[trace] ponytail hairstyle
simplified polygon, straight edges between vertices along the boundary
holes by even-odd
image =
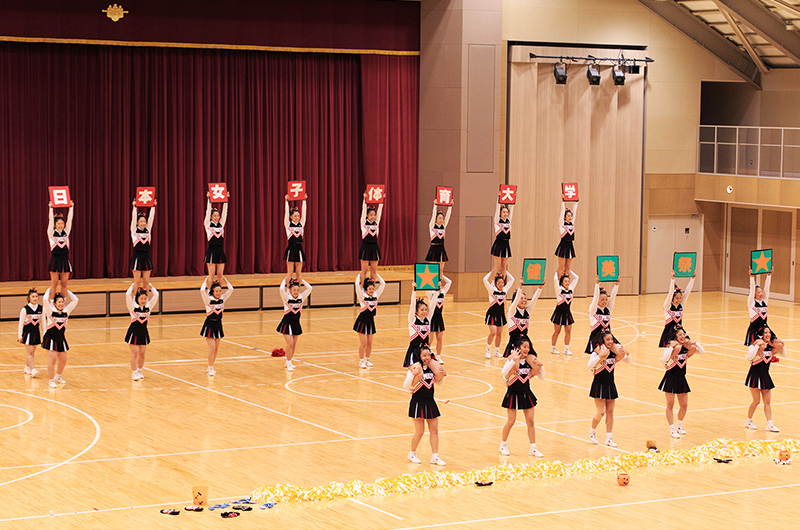
[[[64,300],[65,299],[63,295],[59,292],[57,294],[56,292],[53,298],[53,304],[54,304],[60,299]]]
[[[35,293],[36,294],[38,295],[38,291],[36,287],[31,287],[28,292],[27,295],[27,302],[30,303],[30,296]]]
[[[212,292],[216,289],[214,288],[220,287],[221,289],[221,285],[220,283],[215,281],[210,286],[209,290],[209,294],[214,293]]]
[[[605,288],[601,287],[599,289],[599,295],[607,295],[607,292]]]
[[[564,279],[568,279],[571,277],[565,274],[559,278],[559,287],[560,285],[563,289],[563,285]],[[601,287],[601,291],[602,293],[602,289]]]
[[[429,346],[425,344],[418,346],[413,350],[411,357],[411,364],[418,363],[422,364],[421,355],[422,351],[426,350],[432,352]]]
[[[373,207],[372,206],[368,206],[366,212],[366,213],[368,216],[370,212],[373,212],[377,214],[377,210]]]
[[[290,289],[295,286],[299,286],[300,285],[298,281],[294,279],[291,279],[288,284],[287,288]]]
[[[420,298],[416,298],[415,309],[415,313],[418,312],[421,306],[425,306],[427,309],[428,305],[427,303],[424,299]]]
[[[290,207],[289,213],[290,217],[295,213],[299,213],[299,209],[294,207],[292,207],[291,209]]]
[[[147,291],[141,288],[138,288],[134,297],[134,300],[137,304],[141,295],[147,296]],[[213,289],[213,284],[212,286],[212,291]]]
[[[529,346],[528,354],[532,354],[534,357],[538,357],[534,349],[530,340],[527,336],[521,336],[514,344],[515,349],[519,350],[522,344],[527,342]]]
[[[137,215],[137,225],[139,220],[139,219],[143,219],[147,220],[147,216],[144,214],[140,212]]]
[[[572,210],[566,207],[564,215],[564,219],[566,222],[566,215],[569,214],[573,214]]]
[[[366,290],[369,286],[373,286],[375,285],[375,281],[370,278],[365,278],[363,282],[363,290],[366,291]]]

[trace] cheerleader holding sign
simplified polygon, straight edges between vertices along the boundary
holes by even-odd
[[[134,280],[134,286],[145,291],[149,290],[149,279],[153,268],[153,264],[150,253],[151,247],[151,233],[154,219],[156,200],[150,209],[149,216],[138,213],[135,199],[133,205],[132,217],[130,229],[133,246],[133,254],[131,258],[130,263]]]
[[[659,342],[659,347],[664,348],[668,346],[674,340],[677,329],[683,329],[682,319],[683,315],[683,303],[687,302],[693,286],[695,277],[694,276],[689,280],[684,293],[680,288],[675,286],[675,276],[673,271],[669,289],[667,296],[664,302],[664,310],[665,326]],[[695,341],[689,340],[690,344],[696,344],[698,353],[703,354],[706,352],[701,345]]]
[[[429,310],[427,302],[423,299],[416,298],[416,283],[412,283],[411,299],[408,316],[409,338],[409,345],[404,360],[403,366],[407,367],[413,364],[414,353],[421,347],[427,347],[429,351],[430,322],[427,316]],[[433,362],[438,366],[439,363],[434,358]]]
[[[37,345],[41,344],[41,318],[43,311],[43,307],[38,303],[39,299],[39,295],[36,288],[31,288],[28,293],[27,298],[27,303],[20,312],[18,331],[18,341],[25,346],[27,356],[24,370],[24,374],[35,377],[38,372],[34,367],[34,356]]]
[[[417,464],[422,463],[416,454],[417,449],[425,430],[425,422],[427,421],[432,452],[430,463],[441,466],[447,464],[439,457],[438,450],[439,441],[438,424],[439,410],[434,398],[434,384],[441,385],[446,375],[444,368],[431,358],[431,352],[427,344],[417,348],[412,356],[412,362],[403,385],[404,389],[410,391],[412,395],[409,406],[409,417],[413,419],[415,430],[411,442],[411,450],[408,455],[408,459],[413,463]]]
[[[502,370],[502,375],[507,385],[507,391],[502,403],[503,408],[507,409],[508,419],[502,430],[502,436],[499,451],[505,456],[511,456],[507,446],[507,440],[511,430],[516,422],[517,410],[523,410],[525,418],[530,446],[528,451],[530,456],[542,457],[544,455],[536,448],[535,437],[534,412],[537,400],[530,388],[530,377],[537,376],[544,381],[544,366],[538,360],[528,337],[524,336],[517,341]]]
[[[303,280],[304,291],[300,294],[300,285],[294,280],[290,281],[288,289],[287,290],[285,278],[280,285],[279,292],[284,305],[284,315],[276,330],[283,335],[286,342],[286,358],[285,367],[287,371],[292,372],[295,368],[292,362],[298,340],[302,332],[300,321],[302,306],[304,301],[311,293],[312,287],[307,281]]]
[[[226,255],[224,249],[225,226],[227,217],[228,203],[223,203],[221,215],[217,208],[212,208],[211,195],[207,192],[208,199],[206,212],[204,220],[204,228],[206,233],[208,244],[205,256],[205,263],[207,264],[209,281],[213,284],[221,281],[222,279],[226,262]],[[230,197],[230,193],[227,193],[227,197]]]
[[[66,300],[60,293],[56,293],[53,299],[50,299],[50,289],[45,292],[44,308],[43,312],[46,318],[46,331],[42,341],[42,348],[48,351],[49,356],[48,365],[49,388],[57,388],[57,384],[66,384],[62,376],[66,364],[69,347],[65,337],[66,325],[70,314],[78,304],[78,299],[71,291],[67,292],[71,302],[66,305]]]
[[[305,254],[303,248],[303,243],[304,227],[306,222],[307,204],[307,195],[304,195],[302,203],[302,215],[297,208],[290,208],[289,201],[289,195],[285,194],[285,211],[284,224],[288,240],[286,249],[284,254],[284,258],[287,264],[287,275],[284,281],[290,284],[296,271],[296,281],[298,284],[302,283],[302,267],[305,260]]]
[[[602,342],[602,335],[606,332],[611,332],[611,315],[619,287],[619,281],[615,282],[609,299],[608,293],[600,285],[597,275],[593,298],[589,308],[589,312],[591,330],[589,339],[584,353],[591,354]],[[611,349],[615,354],[623,356],[628,353],[612,334],[614,340],[614,344]]]
[[[143,290],[137,290],[135,297],[131,295],[136,284],[131,284],[126,293],[126,304],[132,321],[126,333],[125,342],[130,345],[131,353],[131,359],[132,381],[138,381],[144,378],[142,371],[145,359],[146,346],[151,342],[147,326],[151,309],[157,302],[159,294],[155,287],[151,285],[152,297],[148,302],[148,293]]]
[[[381,257],[377,239],[379,231],[379,225],[381,218],[383,207],[383,203],[378,204],[377,210],[371,206],[368,206],[366,200],[367,194],[365,191],[362,207],[362,212],[360,223],[362,242],[359,252],[359,258],[361,266],[360,274],[361,278],[367,278],[367,268],[370,272],[369,277],[374,279],[377,275],[377,265]]]
[[[508,259],[512,256],[510,247],[511,231],[511,221],[513,214],[514,204],[501,204],[499,201],[496,208],[494,219],[495,233],[495,240],[491,248],[491,254],[493,257],[493,268],[490,275],[498,275],[505,276],[507,267]],[[498,198],[502,193],[498,192]]]
[[[48,266],[51,280],[50,289],[51,292],[57,292],[59,281],[61,285],[60,292],[67,292],[68,288],[68,281],[72,268],[69,258],[69,236],[72,227],[74,202],[70,202],[67,221],[65,222],[63,215],[53,213],[53,202],[49,204],[49,215],[47,232],[51,255]]]
[[[378,303],[378,300],[385,288],[386,284],[382,277],[376,274],[378,285],[377,289],[374,280],[367,278],[362,285],[360,273],[355,280],[355,290],[360,306],[360,312],[352,329],[359,335],[359,368],[368,368],[374,366],[370,361],[370,356],[372,348],[373,340],[376,330],[374,319]]]
[[[571,210],[567,208],[567,203],[562,201],[562,205],[559,219],[560,235],[561,239],[555,251],[555,256],[558,256],[559,266],[557,274],[562,275],[570,275],[572,261],[575,257],[574,244],[573,246],[574,236],[574,218],[576,214],[578,204],[576,201]]]
[[[436,200],[434,200],[433,212],[429,227],[431,242],[425,261],[439,264],[439,273],[443,273],[445,263],[449,260],[444,246],[445,232],[451,216],[452,210],[452,205],[448,208],[446,216],[442,211],[438,210]]]
[[[748,410],[748,417],[745,423],[746,428],[756,430],[757,428],[752,419],[756,409],[762,399],[764,403],[764,411],[767,422],[766,430],[770,432],[779,432],[778,428],[772,423],[771,392],[775,386],[769,374],[769,367],[772,362],[778,362],[775,356],[779,353],[784,353],[783,348],[777,348],[770,328],[764,327],[762,337],[757,339],[751,344],[745,357],[751,365],[744,384],[751,390],[752,400]]]
[[[763,288],[755,283],[755,277],[751,272],[750,279],[750,288],[747,302],[750,320],[750,324],[747,331],[744,345],[749,346],[762,335],[764,327],[768,327],[767,319],[768,315],[768,309],[767,304],[769,297],[772,272],[766,274],[767,276]],[[771,333],[771,341],[775,346],[777,350],[784,350],[784,346],[783,342]]]

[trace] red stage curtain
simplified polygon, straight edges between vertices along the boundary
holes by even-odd
[[[283,225],[283,202],[288,180],[307,180],[310,197],[305,246],[309,257],[306,270],[357,269],[361,197],[366,181],[387,184],[388,199],[380,238],[385,264],[411,264],[416,256],[416,235],[418,57],[272,53],[239,51],[0,43],[0,208],[6,216],[5,252],[0,255],[0,281],[46,278],[49,253],[46,237],[47,185],[68,184],[76,204],[70,254],[76,277],[126,277],[131,247],[129,232],[131,202],[136,186],[156,185],[158,202],[153,237],[154,276],[202,274],[206,240],[202,225],[208,181],[226,181],[231,194],[225,244],[228,260],[227,273],[260,273],[286,270],[282,257],[286,241]]]

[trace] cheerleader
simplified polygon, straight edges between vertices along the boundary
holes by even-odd
[[[215,282],[211,284],[210,289],[206,289],[208,278],[205,279],[200,289],[203,302],[207,315],[200,333],[202,337],[206,338],[209,350],[207,372],[210,377],[216,375],[214,365],[221,340],[224,336],[222,325],[222,321],[224,308],[224,303],[232,294],[234,289],[230,282],[223,278],[227,285],[227,289],[223,295],[220,283]]]
[[[284,224],[288,240],[286,249],[284,253],[284,259],[287,264],[287,275],[284,282],[291,283],[295,271],[297,284],[302,283],[302,267],[305,260],[305,254],[303,248],[303,236],[307,210],[306,203],[307,195],[304,196],[302,203],[302,215],[297,208],[290,208],[289,201],[289,195],[285,194],[285,211]]]
[[[367,278],[367,270],[369,267],[370,273],[369,277],[374,279],[377,274],[377,265],[381,257],[377,239],[382,212],[383,204],[379,204],[377,209],[367,206],[365,191],[362,207],[362,212],[360,223],[362,242],[359,252],[359,258],[361,266],[360,274],[362,278]]]
[[[596,407],[596,413],[592,420],[589,439],[594,445],[599,443],[596,436],[596,429],[605,414],[606,434],[605,446],[618,447],[612,438],[612,433],[614,418],[614,406],[618,395],[614,380],[614,370],[619,358],[612,350],[614,343],[613,335],[609,332],[605,332],[602,337],[604,342],[595,349],[588,363],[588,368],[593,371],[594,376],[589,395],[594,399]],[[630,355],[626,354],[622,360],[631,363]]]
[[[443,335],[445,328],[443,317],[443,308],[445,297],[451,286],[452,280],[440,274],[439,290],[435,291],[429,291],[428,295],[429,299],[428,301],[429,307],[434,307],[433,315],[430,320],[430,331],[436,336],[436,352],[435,356],[440,364],[444,364],[441,354],[443,347]]]
[[[359,335],[359,368],[368,368],[374,366],[370,361],[370,356],[372,348],[373,340],[376,330],[374,319],[378,303],[378,300],[385,288],[386,284],[382,277],[376,274],[378,285],[376,289],[375,281],[369,278],[365,279],[362,285],[360,273],[355,280],[355,290],[358,301],[360,305],[360,312],[354,324],[353,329]]]
[[[408,316],[409,336],[409,345],[404,360],[403,366],[408,368],[413,362],[412,358],[415,351],[422,346],[429,347],[430,322],[427,316],[429,310],[427,302],[423,299],[416,298],[416,284],[412,284],[411,299]]]
[[[543,287],[539,286],[534,294],[532,300],[528,301],[526,296],[521,287],[517,289],[512,299],[512,302],[507,313],[509,341],[503,355],[507,359],[520,338],[527,338],[530,321],[530,316],[528,308],[533,309],[540,294]],[[536,354],[531,345],[531,351],[535,356]]]
[[[591,329],[589,339],[584,353],[591,354],[598,345],[602,344],[602,334],[606,332],[611,332],[611,315],[619,287],[619,281],[615,282],[610,298],[605,289],[600,286],[599,277],[596,276],[596,281],[593,298],[589,308],[590,325]],[[618,341],[614,336],[614,344],[611,350],[616,354],[622,356],[627,352],[622,345],[620,345]]]
[[[498,201],[494,217],[495,233],[495,240],[491,248],[491,254],[493,257],[493,268],[490,275],[498,275],[505,276],[508,259],[512,256],[509,242],[511,237],[511,221],[513,214],[513,205],[500,204]],[[501,195],[498,191],[498,197]]]
[[[39,295],[36,288],[31,288],[28,293],[27,298],[27,303],[20,312],[18,331],[18,342],[24,345],[27,353],[26,365],[24,368],[24,374],[35,377],[38,372],[34,367],[34,356],[37,345],[41,344],[41,334],[40,330],[43,307],[38,303],[39,299]]]
[[[769,297],[772,272],[767,273],[767,277],[763,288],[755,284],[755,277],[751,272],[750,279],[750,287],[748,299],[748,308],[750,320],[750,324],[748,328],[744,344],[749,347],[762,333],[763,328],[768,326],[767,320],[768,312],[767,304]],[[773,333],[771,342],[775,345],[776,349],[780,350],[784,349],[784,343],[777,337]]]
[[[431,242],[425,261],[439,263],[439,273],[443,273],[445,263],[449,260],[444,245],[445,232],[452,212],[452,206],[448,208],[446,215],[441,211],[437,209],[436,199],[433,202],[433,211],[429,227]]]
[[[555,251],[555,256],[558,256],[559,266],[557,274],[562,275],[569,275],[571,271],[571,265],[572,261],[575,257],[575,253],[573,244],[574,238],[574,226],[573,222],[576,214],[578,204],[576,201],[571,210],[567,208],[566,202],[562,201],[562,205],[559,219],[560,235],[561,239]]]
[[[665,348],[664,353],[660,360],[666,368],[666,372],[658,388],[666,394],[666,416],[670,429],[670,437],[679,438],[687,433],[682,426],[682,421],[685,417],[688,405],[688,394],[690,390],[686,377],[686,361],[697,352],[696,344],[691,343],[687,338],[685,331],[680,327],[675,334],[675,339]],[[679,403],[678,422],[674,424],[673,409],[676,395]]]
[[[493,341],[495,345],[494,350],[495,357],[503,357],[499,350],[502,337],[502,329],[507,323],[504,304],[507,294],[514,282],[513,276],[509,273],[506,274],[510,281],[506,284],[503,276],[499,275],[495,276],[493,284],[488,281],[492,273],[491,271],[482,279],[489,296],[490,305],[485,314],[485,324],[489,327],[489,331],[485,353],[485,358],[491,358],[491,346]]]
[[[523,410],[525,418],[530,446],[529,451],[529,456],[543,457],[542,453],[536,448],[535,437],[534,412],[537,400],[530,388],[530,380],[534,375],[544,380],[544,366],[538,360],[528,337],[524,336],[518,339],[512,352],[508,357],[502,371],[502,375],[508,387],[502,405],[507,411],[508,418],[503,428],[499,452],[505,456],[511,456],[507,446],[507,440],[511,430],[515,423],[518,408]]]
[[[148,302],[148,293],[143,290],[138,290],[133,298],[132,294],[135,284],[132,284],[126,292],[126,304],[131,318],[131,322],[126,334],[125,342],[129,344],[131,351],[131,359],[132,381],[138,381],[145,378],[141,371],[144,366],[146,346],[151,342],[147,326],[150,315],[151,308],[155,306],[159,296],[157,289],[151,285],[152,297]]]
[[[414,350],[413,362],[409,368],[403,387],[412,393],[408,416],[413,419],[415,430],[411,442],[411,450],[408,455],[408,459],[413,463],[417,464],[422,463],[416,454],[417,449],[425,430],[425,422],[427,421],[432,452],[430,463],[442,466],[446,464],[438,455],[438,418],[440,414],[434,398],[434,384],[442,384],[446,374],[445,370],[432,358],[430,349],[426,344]]]
[[[53,214],[53,204],[49,202],[49,215],[47,233],[51,254],[48,266],[51,280],[50,292],[67,292],[69,275],[73,271],[69,258],[69,236],[72,227],[74,202],[70,201],[67,222],[61,214]],[[59,279],[61,284],[60,291],[58,289]]]
[[[284,305],[284,315],[276,329],[279,333],[283,334],[286,344],[286,359],[285,366],[286,370],[290,372],[294,371],[294,366],[292,362],[296,347],[299,337],[302,333],[300,319],[303,302],[311,293],[312,287],[307,281],[303,280],[304,291],[300,294],[300,285],[294,280],[290,281],[288,289],[286,287],[286,280],[284,279],[280,286],[279,292]]]
[[[551,338],[551,354],[560,354],[555,345],[563,325],[565,331],[564,340],[565,347],[564,352],[565,355],[573,355],[569,349],[569,345],[571,338],[571,330],[574,319],[571,313],[571,304],[573,297],[573,292],[577,284],[579,277],[574,271],[570,271],[569,275],[563,275],[559,278],[558,271],[554,276],[554,284],[557,303],[550,320],[554,325],[554,332]]]
[[[771,362],[778,362],[776,355],[779,353],[784,354],[783,349],[776,349],[770,328],[765,326],[762,337],[757,339],[751,344],[745,357],[751,364],[745,383],[751,389],[752,401],[748,410],[748,417],[745,423],[746,428],[756,430],[757,427],[752,420],[753,415],[762,398],[764,403],[764,411],[767,422],[766,430],[770,432],[779,432],[778,428],[772,423],[771,392],[775,386],[769,374],[769,367]]]
[[[207,192],[208,199],[206,212],[204,220],[204,228],[206,233],[208,244],[205,256],[205,263],[207,264],[209,280],[212,284],[220,281],[223,276],[226,259],[224,248],[225,225],[227,217],[228,203],[223,203],[221,216],[217,208],[212,208],[212,204],[210,198],[210,193]],[[226,195],[230,198],[230,192]]]
[[[69,315],[78,304],[78,299],[71,291],[67,292],[71,302],[66,305],[66,301],[60,293],[56,293],[53,299],[50,299],[50,290],[48,289],[45,294],[43,313],[46,319],[46,331],[42,341],[42,348],[49,352],[48,367],[49,388],[57,388],[57,384],[66,384],[62,376],[67,360],[67,352],[69,347],[65,337],[66,326]]]
[[[131,258],[130,263],[134,280],[134,286],[145,291],[149,290],[149,280],[153,265],[150,255],[151,243],[151,233],[157,201],[154,201],[154,206],[150,208],[149,217],[142,214],[137,213],[136,201],[133,201],[132,219],[130,229],[133,246],[133,254]]]

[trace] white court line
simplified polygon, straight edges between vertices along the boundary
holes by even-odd
[[[399,520],[404,520],[403,518],[390,513],[385,511],[378,508],[352,498],[348,498],[348,500],[360,505],[361,505],[379,512]]]
[[[0,406],[9,408],[16,409],[25,413],[28,415],[27,419],[17,424],[0,428],[0,431],[14,428],[25,424],[31,421],[34,417],[33,413],[25,409],[18,407],[10,405],[4,405],[0,405]]]

